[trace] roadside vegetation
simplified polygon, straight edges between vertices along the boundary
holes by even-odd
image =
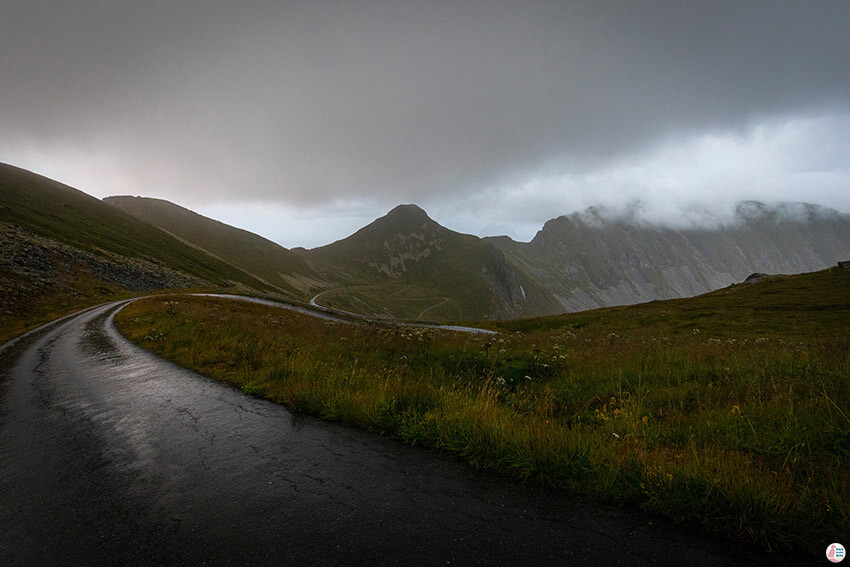
[[[771,549],[792,547],[819,553],[850,527],[850,269],[835,268],[812,274],[769,278],[758,284],[735,286],[699,297],[490,325],[498,335],[459,334],[429,329],[331,323],[282,309],[218,299],[174,296],[146,299],[129,305],[115,317],[120,330],[134,342],[166,358],[255,395],[285,404],[293,410],[386,434],[462,457],[474,466],[495,470],[520,479],[631,503],[686,523]]]
[[[127,257],[102,251],[97,255],[0,221],[0,345],[33,328],[80,309],[109,301],[160,292],[165,289],[186,291],[212,288],[208,282],[145,259]]]

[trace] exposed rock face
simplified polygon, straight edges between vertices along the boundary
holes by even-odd
[[[443,228],[416,205],[402,205],[345,240],[308,252],[315,258],[322,258],[327,266],[342,268],[344,278],[365,269],[374,282],[403,281],[440,291],[434,294],[457,298],[469,307],[467,316],[510,317],[538,315],[696,295],[740,282],[750,274],[807,272],[823,269],[850,255],[850,217],[829,209],[800,203],[770,206],[754,202],[740,203],[734,221],[716,228],[674,229],[611,216],[597,207],[548,221],[531,242],[523,243],[504,237],[479,239]]]
[[[832,210],[805,204],[782,204],[772,207],[760,203],[747,202],[740,204],[735,222],[716,228],[671,229],[630,220],[609,218],[598,208],[549,220],[530,243],[518,243],[504,237],[486,239],[504,251],[507,257],[523,266],[570,311],[655,300],[696,295],[738,282],[754,272],[777,273],[798,273],[823,269],[850,255],[850,217]]]
[[[211,285],[206,281],[146,260],[126,257],[111,253],[97,255],[66,245],[55,240],[33,234],[0,221],[0,249],[4,250],[0,258],[0,273],[12,273],[43,281],[56,281],[62,274],[81,270],[105,282],[111,283],[132,291],[143,291],[183,287]]]
[[[742,283],[747,284],[751,284],[758,283],[764,280],[769,275],[761,273],[754,273],[747,277]]]
[[[36,235],[14,226],[0,222],[0,294],[0,307],[3,313],[10,315],[21,306],[27,305],[32,298],[39,295],[59,292],[74,295],[78,293],[73,286],[73,281],[85,276],[132,291],[141,291],[209,285],[206,281],[152,262],[108,253],[97,255],[69,246],[52,239]]]

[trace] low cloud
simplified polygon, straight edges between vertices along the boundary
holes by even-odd
[[[525,240],[531,238],[547,219],[600,205],[612,211],[628,212],[643,221],[677,227],[715,225],[732,220],[737,203],[743,200],[812,202],[850,213],[850,114],[829,114],[817,117],[787,117],[754,125],[742,132],[708,133],[690,137],[674,136],[654,147],[609,163],[597,170],[575,174],[531,176],[526,182],[490,188],[484,192],[470,196],[460,206],[442,207],[434,203],[438,215],[443,214],[468,231],[481,234],[481,228],[500,219],[513,219],[518,238]],[[475,215],[464,215],[465,210],[475,211]]]

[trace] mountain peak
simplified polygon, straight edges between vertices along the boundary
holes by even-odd
[[[414,204],[400,204],[388,212],[384,218],[406,223],[413,222],[422,222],[430,220],[428,214],[421,208]]]

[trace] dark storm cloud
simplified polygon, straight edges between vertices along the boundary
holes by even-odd
[[[461,197],[492,187],[523,183],[530,178],[590,172],[663,142],[710,132],[744,131],[750,125],[777,117],[850,112],[850,2],[541,3],[537,2],[232,2],[6,2],[0,10],[0,159],[24,155],[59,161],[63,152],[81,168],[109,170],[107,192],[159,193],[192,205],[207,200],[259,200],[309,206],[337,200],[419,201],[439,195]]]

